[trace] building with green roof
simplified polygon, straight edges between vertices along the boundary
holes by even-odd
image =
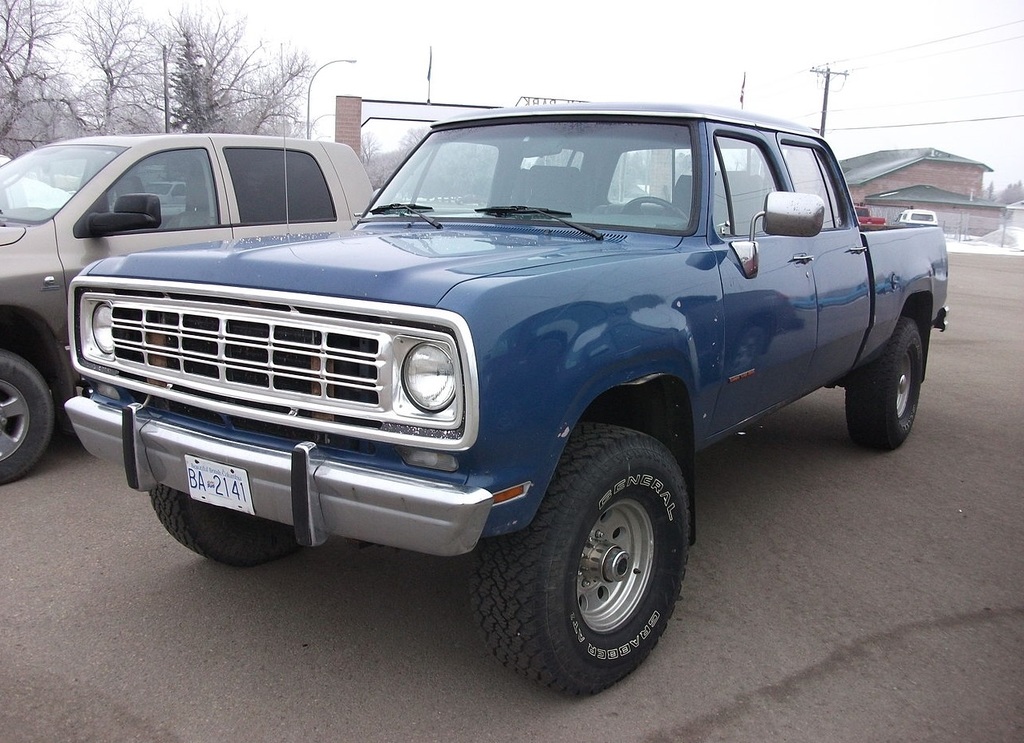
[[[886,217],[888,222],[893,222],[902,210],[913,208],[936,211],[946,234],[958,236],[983,235],[1001,226],[1005,213],[1005,207],[984,198],[984,175],[993,171],[983,163],[931,148],[880,151],[844,160],[840,163],[855,203],[869,206],[873,214]]]

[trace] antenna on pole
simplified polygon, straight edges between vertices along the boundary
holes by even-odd
[[[849,74],[848,71],[838,72],[832,70],[827,64],[824,68],[820,67],[812,68],[810,71],[824,77],[824,89],[820,127],[818,132],[820,136],[824,136],[825,131],[831,78],[834,76],[840,76],[845,77]]]

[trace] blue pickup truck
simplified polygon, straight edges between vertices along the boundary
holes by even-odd
[[[500,661],[542,684],[573,694],[597,693],[634,670],[658,642],[677,601],[694,530],[695,453],[820,387],[845,387],[848,432],[857,444],[890,451],[906,440],[916,416],[932,328],[944,329],[948,258],[938,228],[897,228],[862,233],[839,166],[827,143],[806,128],[744,112],[692,107],[583,104],[488,111],[435,124],[377,196],[352,233],[325,239],[268,238],[153,251],[97,261],[72,283],[72,351],[86,391],[65,407],[88,450],[123,466],[130,487],[147,492],[169,534],[200,555],[235,566],[255,565],[338,536],[437,555],[477,552],[472,604],[488,643]]]

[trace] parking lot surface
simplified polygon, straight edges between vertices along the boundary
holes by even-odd
[[[206,561],[177,544],[160,526],[145,495],[130,491],[118,469],[85,453],[73,438],[59,437],[35,473],[0,490],[0,743],[299,741],[804,741],[893,741],[1020,742],[1024,732],[1024,257],[951,255],[951,330],[933,334],[929,367],[914,432],[901,450],[883,454],[859,449],[846,438],[842,390],[821,390],[698,456],[698,533],[679,605],[656,651],[636,673],[599,696],[575,700],[535,687],[502,667],[486,650],[471,617],[467,588],[474,557],[436,558],[336,540],[273,564],[241,571]]]

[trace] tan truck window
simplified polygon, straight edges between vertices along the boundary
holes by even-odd
[[[106,191],[107,208],[112,211],[117,197],[131,193],[154,193],[161,199],[161,221],[160,230],[173,230],[212,226],[219,223],[216,194],[209,158],[205,148],[163,151],[145,158],[134,165]]]
[[[248,225],[277,223],[335,221],[336,214],[329,188],[317,162],[309,153],[297,150],[287,150],[287,160],[282,149],[240,147],[225,148],[224,153],[236,196],[241,224]],[[286,171],[287,180],[287,210],[284,182],[280,175]]]

